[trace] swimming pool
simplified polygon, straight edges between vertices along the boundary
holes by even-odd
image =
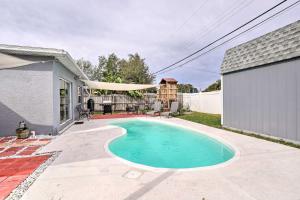
[[[111,152],[116,155],[131,162],[148,166],[159,168],[172,168],[176,169],[183,168],[192,168],[216,165],[227,161],[234,157],[235,153],[233,149],[213,138],[195,131],[172,125],[156,122],[136,119],[120,122],[115,122],[111,124],[127,129],[127,133],[115,139],[109,143],[108,147]]]

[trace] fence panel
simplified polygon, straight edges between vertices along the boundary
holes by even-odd
[[[221,94],[220,90],[215,92],[197,93],[177,93],[177,100],[179,103],[179,107],[188,108],[193,111],[208,113],[217,114],[221,114],[222,109],[221,98]],[[144,94],[144,98],[138,99],[133,98],[129,96],[121,94],[106,95],[96,96],[90,96],[90,98],[94,100],[95,104],[95,111],[103,111],[103,107],[101,104],[105,101],[111,101],[113,104],[113,111],[126,111],[126,106],[131,106],[135,104],[148,105],[151,109],[156,99],[157,94],[151,93]],[[88,98],[86,96],[84,99],[84,104],[86,107]]]
[[[126,111],[126,107],[132,105],[136,104],[147,105],[151,107],[154,103],[156,99],[156,94],[150,93],[146,93],[143,98],[139,99],[136,99],[131,97],[127,95],[119,94],[103,95],[99,96],[95,96],[85,97],[84,100],[84,106],[87,107],[87,102],[89,98],[90,98],[94,100],[95,104],[95,108],[94,106],[95,111],[103,111],[103,106],[100,104],[103,104],[103,101],[111,101],[113,105],[113,110],[116,111]]]
[[[188,108],[192,111],[193,111],[216,114],[220,114],[222,113],[221,92],[219,91],[215,91],[213,92],[188,93],[183,93],[182,96],[182,104],[184,108]]]

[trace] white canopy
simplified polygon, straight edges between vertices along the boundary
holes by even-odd
[[[126,91],[139,90],[143,90],[145,89],[157,87],[157,85],[147,84],[132,84],[114,83],[105,82],[91,81],[83,80],[81,81],[85,82],[88,87],[92,89],[110,90],[115,91]]]
[[[32,61],[23,59],[13,56],[1,53],[0,54],[0,70],[2,69],[13,68],[21,66],[27,65],[38,62],[40,61]]]

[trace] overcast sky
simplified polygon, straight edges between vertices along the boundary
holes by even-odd
[[[114,53],[123,58],[132,53],[138,53],[145,58],[152,73],[178,60],[242,24],[281,1],[281,0],[167,0],[113,0],[109,1],[97,0],[0,0],[0,43],[58,48],[68,51],[74,59],[85,58],[96,64],[98,56]],[[189,64],[182,68],[157,76],[157,82],[162,77],[174,77],[182,83],[191,83],[197,87],[202,89],[219,78],[220,67],[226,49],[247,41],[300,19],[300,5],[277,17],[254,30]],[[288,0],[280,9],[296,1],[297,0]],[[201,69],[212,71],[216,73],[200,71]]]

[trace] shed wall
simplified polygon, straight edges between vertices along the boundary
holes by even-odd
[[[223,123],[225,127],[229,127],[246,131],[255,132],[296,141],[300,142],[300,59],[295,59],[280,63],[276,63],[262,67],[240,71],[223,75],[223,88],[224,92],[223,101]]]

